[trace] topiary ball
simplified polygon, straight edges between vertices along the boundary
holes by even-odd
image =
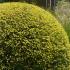
[[[3,70],[69,70],[69,51],[68,53],[69,47],[68,47],[69,45],[68,38],[65,32],[62,27],[59,23],[49,12],[42,9],[36,6],[30,4],[22,3],[2,3],[4,4],[0,4],[0,69]]]

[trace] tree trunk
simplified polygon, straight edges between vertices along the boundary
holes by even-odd
[[[56,0],[51,0],[51,10],[54,10],[55,8]]]

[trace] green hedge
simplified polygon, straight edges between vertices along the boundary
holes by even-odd
[[[4,4],[0,4],[0,69],[3,70],[69,70],[69,45],[68,38],[65,32],[62,27],[59,23],[49,12],[42,9],[36,6],[30,5],[32,4],[20,3],[2,3]]]

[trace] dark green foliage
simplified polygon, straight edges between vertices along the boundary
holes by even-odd
[[[0,69],[3,70],[68,70],[70,69],[69,66],[69,44],[67,36],[61,25],[58,22],[49,12],[44,10],[40,8],[39,7],[24,3],[3,3],[5,4],[0,4]]]
[[[3,0],[5,1],[2,0],[1,2],[25,2],[37,5],[46,9],[47,8],[53,10],[54,10],[57,2],[56,0]]]

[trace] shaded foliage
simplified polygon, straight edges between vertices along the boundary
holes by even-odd
[[[61,22],[67,33],[69,37],[69,41],[70,39],[70,14],[69,16],[70,12],[70,3],[65,1],[61,1],[59,2],[58,3],[58,4],[55,10],[55,14],[56,14],[58,18]]]
[[[3,0],[0,2],[26,2],[30,3],[35,4],[42,7],[52,9],[50,10],[54,10],[57,2],[57,0]]]

